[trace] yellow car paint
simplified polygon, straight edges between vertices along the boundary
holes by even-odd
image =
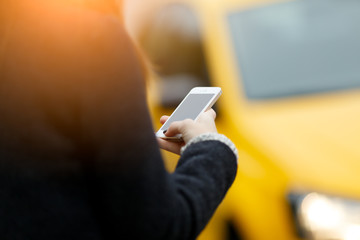
[[[360,90],[350,90],[300,96],[255,102],[247,100],[243,93],[241,83],[241,69],[237,69],[236,62],[226,21],[226,17],[229,12],[280,2],[273,0],[167,0],[159,2],[158,7],[167,4],[178,3],[187,5],[194,11],[199,21],[206,59],[213,86],[222,87],[223,93],[217,104],[219,115],[217,122],[218,130],[233,140],[239,150],[239,165],[237,178],[210,223],[200,236],[200,240],[214,240],[227,239],[226,225],[229,221],[244,239],[264,240],[269,239],[285,240],[298,239],[293,218],[286,197],[289,192],[298,190],[317,191],[360,200]],[[157,122],[161,115],[171,113],[171,109],[165,109],[159,105],[156,76],[151,75],[149,90],[149,103],[156,130],[161,125]],[[163,152],[170,172],[175,168],[177,156]]]

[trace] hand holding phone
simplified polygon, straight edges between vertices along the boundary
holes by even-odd
[[[210,109],[217,100],[221,94],[221,88],[217,87],[196,87],[191,90],[186,96],[175,110],[158,131],[157,130],[156,136],[165,139],[173,141],[182,141],[181,134],[178,134],[174,136],[169,137],[164,134],[168,129],[171,123],[177,121],[181,121],[187,119],[191,119],[195,121],[197,120],[200,114],[209,109]]]
[[[204,133],[217,133],[215,122],[216,114],[213,109],[210,109],[200,114],[196,122],[192,120],[184,121],[179,121],[175,123],[171,124],[165,135],[172,136],[181,133],[182,139],[184,141],[178,141],[168,140],[161,138],[157,138],[160,148],[171,152],[180,155],[181,148],[188,142],[195,137]],[[163,123],[170,117],[168,116],[162,116],[159,122]]]

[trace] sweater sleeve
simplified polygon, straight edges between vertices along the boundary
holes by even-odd
[[[183,154],[174,174],[167,173],[156,141],[147,107],[144,82],[140,65],[136,52],[121,24],[114,18],[83,10],[54,6],[49,3],[33,9],[14,34],[14,52],[11,56],[17,68],[23,66],[22,72],[8,70],[15,80],[21,79],[22,83],[11,85],[15,88],[24,84],[29,86],[20,104],[31,104],[31,125],[41,126],[42,131],[27,131],[31,126],[11,127],[18,130],[32,143],[24,149],[24,142],[14,138],[19,146],[15,158],[19,161],[34,162],[12,167],[32,169],[31,174],[15,185],[41,186],[38,192],[31,191],[21,199],[31,199],[35,202],[42,201],[42,205],[35,205],[18,215],[42,212],[41,222],[35,214],[27,216],[30,231],[23,235],[28,239],[61,239],[53,234],[60,232],[68,239],[85,236],[95,240],[97,235],[104,239],[192,239],[196,237],[210,218],[232,183],[236,172],[236,157],[228,146],[218,141],[207,141],[191,144]],[[57,200],[50,205],[45,201],[51,193]],[[17,179],[25,170],[15,170],[12,179]],[[45,218],[49,230],[43,230],[40,224]],[[14,99],[18,99],[19,91],[14,89]],[[13,229],[20,237],[22,229]],[[56,204],[61,208],[51,208]],[[48,1],[39,1],[43,4]]]

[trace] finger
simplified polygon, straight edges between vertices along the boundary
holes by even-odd
[[[176,121],[170,124],[170,125],[165,134],[165,136],[170,137],[174,136],[178,134],[182,134],[186,133],[184,132],[187,126],[193,123],[194,121],[190,119],[186,119],[182,121]]]
[[[175,142],[168,141],[166,140],[161,138],[157,138],[158,143],[161,149],[174,153],[180,155],[180,152],[181,148],[184,144],[185,143]]]
[[[211,122],[215,121],[216,116],[216,112],[212,109],[210,109],[200,115],[197,121],[198,122],[206,122],[213,121]]]
[[[163,124],[166,122],[169,117],[170,116],[164,115],[160,118],[160,123]]]
[[[207,110],[205,113],[213,119],[215,120],[217,115],[215,111],[213,110],[215,109],[210,108],[212,109]]]
[[[171,123],[169,127],[165,133],[164,134],[165,136],[170,137],[175,136],[175,135],[180,133],[180,129],[182,128],[181,124],[182,125],[180,121],[174,121],[176,122]]]

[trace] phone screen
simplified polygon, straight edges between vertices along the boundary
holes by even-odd
[[[181,106],[176,109],[173,113],[171,117],[161,128],[163,130],[167,130],[171,123],[175,121],[180,121],[186,119],[196,119],[196,118],[206,105],[214,96],[216,94],[189,94],[184,100],[181,104]]]

